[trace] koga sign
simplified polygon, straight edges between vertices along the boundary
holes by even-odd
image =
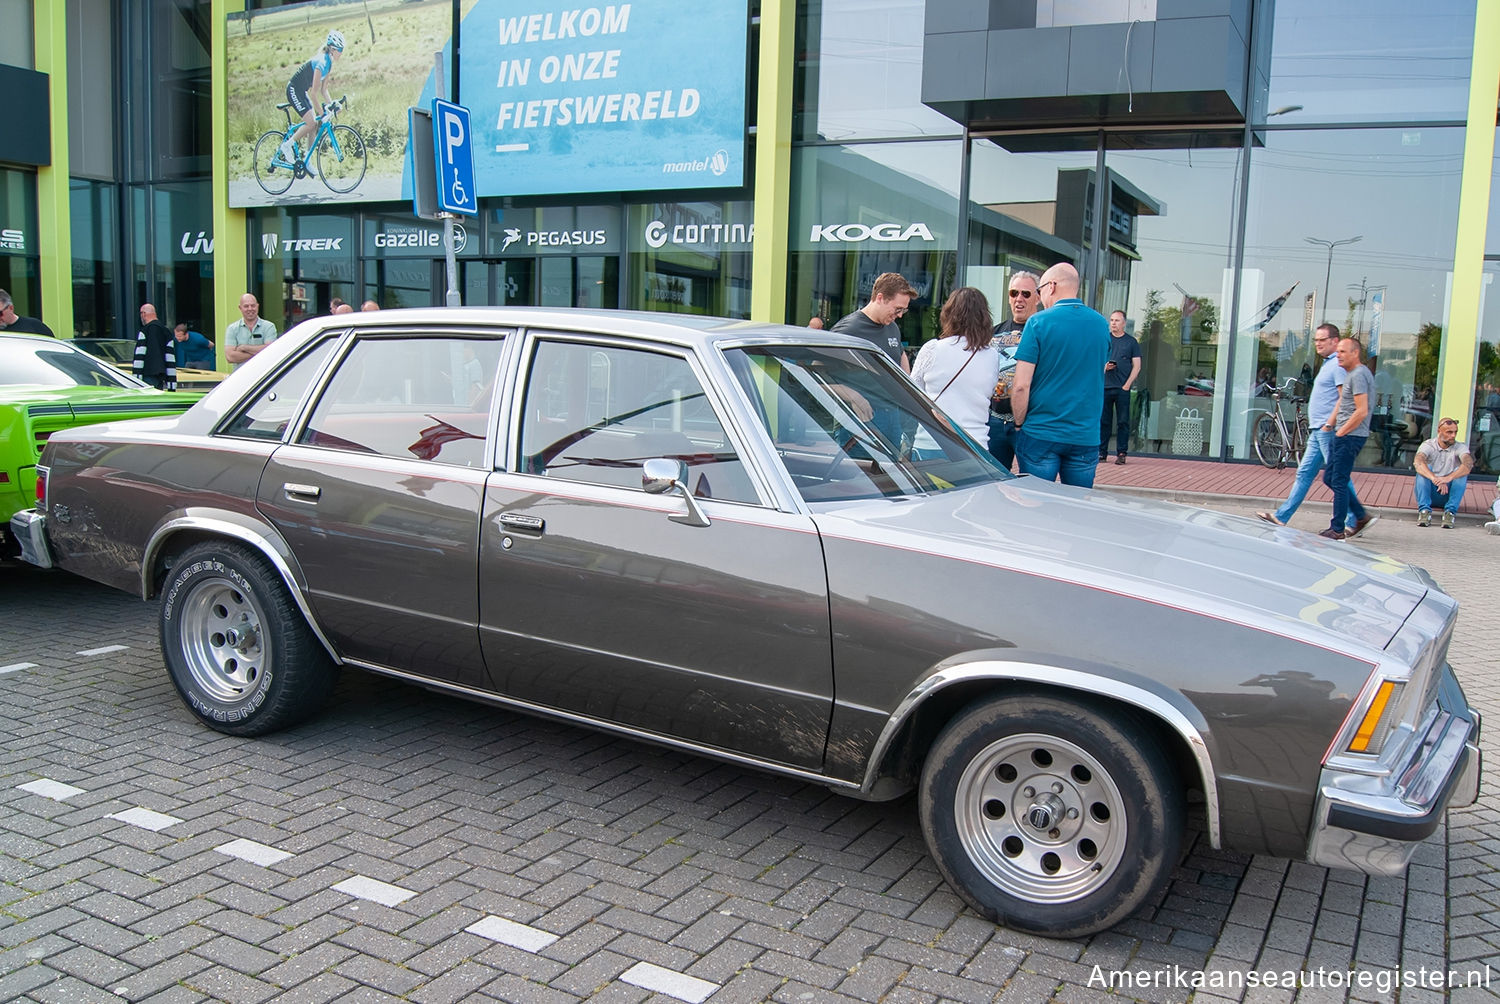
[[[815,224],[811,227],[810,242],[854,243],[872,240],[880,242],[901,242],[919,238],[932,243],[935,239],[926,223],[912,223],[904,227],[890,223],[871,226],[859,223]]]

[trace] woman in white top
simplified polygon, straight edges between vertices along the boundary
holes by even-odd
[[[992,343],[992,321],[987,299],[979,289],[961,286],[950,295],[940,311],[941,336],[923,345],[912,367],[911,376],[941,410],[957,423],[966,435],[982,446],[987,442],[990,399],[998,376],[1001,355]],[[919,434],[915,447],[923,451],[936,447],[936,442],[922,443],[931,437]]]

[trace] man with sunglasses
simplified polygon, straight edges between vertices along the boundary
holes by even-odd
[[[1274,512],[1264,511],[1255,513],[1259,519],[1277,525],[1285,525],[1303,501],[1315,478],[1331,457],[1333,435],[1323,427],[1334,414],[1347,373],[1336,361],[1340,334],[1337,325],[1326,323],[1317,327],[1314,338],[1314,350],[1323,363],[1313,382],[1308,401],[1309,437],[1296,473],[1294,485],[1286,500]],[[1359,536],[1379,516],[1369,513],[1361,520],[1354,518],[1352,512],[1347,521],[1346,537]],[[1349,489],[1352,510],[1361,507],[1351,481]]]
[[[1027,320],[1035,313],[1041,303],[1037,293],[1039,276],[1029,271],[1021,270],[1014,273],[1010,279],[1007,297],[1010,309],[1010,318],[994,327],[994,343],[1002,354],[1001,371],[993,392],[990,408],[988,450],[1008,471],[1014,462],[1015,428],[1011,402],[1011,392],[1015,371],[1012,359]]]

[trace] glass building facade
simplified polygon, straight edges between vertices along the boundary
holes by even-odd
[[[1250,436],[1271,384],[1312,378],[1312,328],[1326,321],[1361,339],[1377,378],[1374,429],[1359,466],[1403,470],[1439,415],[1453,412],[1485,475],[1500,468],[1500,164],[1493,62],[1478,41],[1487,0],[1439,0],[1420,8],[1384,0],[1238,0],[1221,4],[1231,48],[1193,67],[1173,46],[1173,3],[1143,4],[1151,19],[1121,24],[1113,3],[988,5],[926,0],[764,0],[746,5],[746,179],[733,187],[481,199],[479,216],[463,220],[456,280],[465,303],[606,307],[829,323],[862,306],[878,273],[899,270],[919,292],[900,325],[911,351],[936,334],[939,308],[957,285],[983,289],[1000,322],[1010,274],[1072,261],[1084,278],[1084,300],[1101,311],[1122,310],[1145,355],[1131,407],[1132,452],[1238,460],[1253,457]],[[226,17],[296,5],[195,0],[30,0],[0,5],[0,70],[67,81],[51,106],[52,156],[0,161],[0,286],[61,334],[131,337],[141,301],[214,336],[232,320],[239,293],[252,290],[279,329],[328,310],[334,298],[389,307],[443,303],[447,281],[439,224],[416,219],[405,201],[233,209],[214,170],[233,84],[223,68]],[[955,76],[983,82],[971,102],[934,97]],[[1052,83],[1054,42],[1074,45],[1065,87]],[[1090,61],[1077,47],[1119,39],[1119,53]],[[763,255],[779,264],[769,287],[753,278]],[[1182,79],[1215,71],[1227,81],[1209,89]],[[564,243],[528,242],[534,234],[571,234]],[[489,42],[463,37],[463,54]]]

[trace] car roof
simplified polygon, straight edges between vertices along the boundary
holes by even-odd
[[[857,337],[789,325],[710,316],[642,311],[535,307],[485,307],[405,308],[322,316],[303,321],[286,334],[299,337],[325,331],[377,331],[384,327],[405,330],[428,325],[445,327],[489,326],[617,335],[692,347],[703,347],[728,341],[836,344],[870,347],[871,342]]]

